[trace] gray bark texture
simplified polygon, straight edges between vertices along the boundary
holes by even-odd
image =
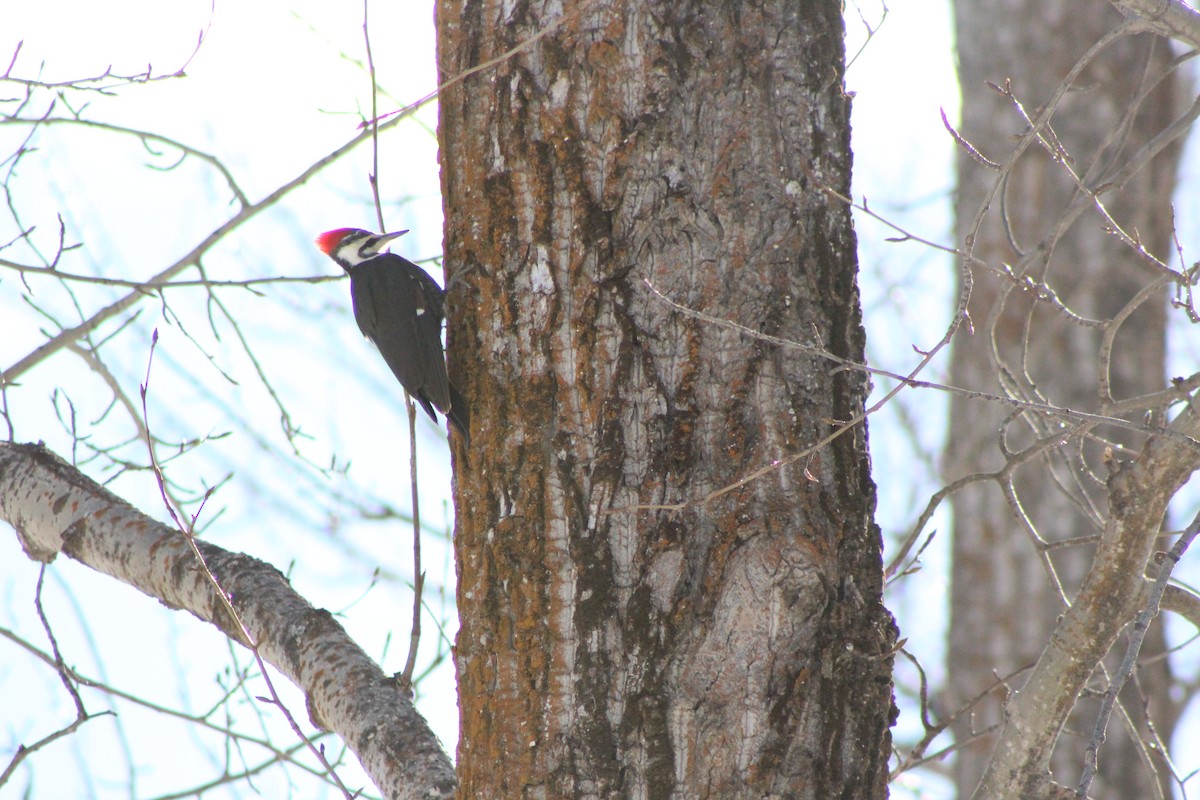
[[[1134,154],[1171,123],[1180,109],[1167,41],[1150,35],[1119,36],[1089,63],[1060,98],[1055,93],[1078,60],[1122,20],[1110,7],[1090,0],[1048,3],[1037,0],[955,0],[963,108],[960,134],[999,170],[960,149],[956,234],[977,260],[970,310],[974,333],[963,327],[954,340],[950,384],[1075,410],[1112,414],[1113,402],[1165,389],[1166,282],[1147,288],[1163,274],[1113,231],[1114,223],[1152,254],[1166,261],[1171,254],[1171,197],[1180,148],[1171,144],[1131,177],[1122,172]],[[951,425],[945,463],[947,481],[985,472],[993,475],[953,494],[953,558],[947,713],[992,688],[953,728],[959,744],[954,775],[960,797],[971,797],[992,753],[1008,691],[1021,687],[1094,561],[1096,539],[1109,521],[1111,498],[1104,463],[1107,454],[1126,459],[1143,447],[1145,438],[1106,426],[1085,430],[1070,420],[957,397],[951,401]],[[1121,696],[1137,730],[1114,719],[1102,752],[1100,777],[1091,792],[1096,798],[1170,797],[1169,769],[1153,749],[1149,721],[1167,744],[1179,711],[1167,694],[1171,681],[1160,625],[1148,637],[1135,687]],[[1074,786],[1098,707],[1094,697],[1080,700],[1048,766],[1056,780]],[[1021,113],[1035,119],[1052,104],[1044,145],[1035,143],[1012,160],[1018,140],[1029,127]],[[1081,186],[1100,191],[1108,220]],[[1011,88],[1012,99],[985,83]],[[1144,409],[1125,417],[1140,422]],[[1093,687],[1108,685],[1098,672]]]
[[[572,5],[444,1],[438,7],[439,63],[443,82],[527,43],[496,65],[455,83],[441,93],[440,139],[445,210],[451,376],[474,404],[470,463],[459,457],[455,497],[461,626],[456,649],[462,732],[457,761],[462,797],[878,798],[886,795],[894,624],[882,604],[881,548],[863,423],[804,458],[784,463],[863,411],[865,375],[702,319],[666,302],[862,362],[864,345],[856,283],[855,242],[848,209],[822,190],[849,191],[849,100],[843,93],[842,10],[837,2],[584,2]]]
[[[297,594],[278,570],[246,554],[232,553],[158,522],[124,502],[41,445],[0,442],[0,521],[12,526],[28,558],[48,564],[61,554],[98,572],[124,582],[173,609],[185,610],[256,653],[304,692],[311,723],[341,736],[388,800],[430,800],[454,796],[455,778],[450,760],[398,681],[388,676],[352,641],[330,612],[315,608]],[[228,600],[223,601],[212,583],[215,578]]]

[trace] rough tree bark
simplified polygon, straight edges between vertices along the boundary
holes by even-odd
[[[880,535],[872,520],[874,495],[861,423],[811,456],[738,484],[755,470],[804,450],[863,410],[865,376],[682,313],[652,292],[646,282],[679,304],[777,336],[816,345],[852,362],[863,360],[854,238],[847,208],[822,193],[822,187],[849,190],[850,154],[839,2],[592,1],[571,5],[444,0],[438,7],[439,65],[444,80],[539,36],[497,67],[458,82],[442,93],[440,130],[448,269],[451,373],[474,401],[471,463],[459,461],[455,496],[461,628],[456,646],[462,732],[457,761],[462,797],[702,797],[877,798],[886,794],[894,625],[881,603]]]
[[[1105,329],[1069,318],[994,270],[1009,263],[1022,280],[1049,285],[1068,308],[1088,320],[1112,320],[1156,274],[1136,252],[1119,244],[1097,212],[1088,212],[1063,231],[1059,223],[1080,194],[1065,167],[1037,145],[1018,159],[982,227],[974,229],[976,217],[999,175],[960,150],[956,205],[958,241],[973,241],[973,254],[990,266],[977,268],[970,310],[976,333],[960,332],[954,343],[950,383],[1080,410],[1103,410],[1103,403],[1164,389],[1165,286],[1120,327],[1108,362],[1101,347]],[[1049,550],[1033,544],[1034,533],[1050,544],[1098,534],[1102,528],[1107,502],[1099,445],[1093,442],[1049,451],[999,480],[974,484],[953,496],[953,557],[948,711],[1037,660],[1064,608],[1064,598],[1047,569],[1051,564],[1068,599],[1074,597],[1096,551],[1092,545]],[[963,103],[962,136],[990,159],[1007,159],[1024,124],[1012,102],[984,84],[1011,81],[1011,90],[1032,117],[1042,110],[1078,58],[1120,22],[1120,16],[1094,0],[1054,3],[1037,0],[956,0],[955,7]],[[1082,73],[1055,113],[1050,125],[1086,185],[1099,188],[1136,151],[1166,127],[1178,110],[1167,42],[1144,35],[1117,39]],[[1054,418],[1014,417],[1010,409],[957,397],[953,399],[945,469],[947,479],[997,470],[1024,448],[1062,428]],[[1161,258],[1171,251],[1171,196],[1179,149],[1172,146],[1103,201],[1115,220]],[[1093,797],[1152,797],[1157,789],[1170,796],[1169,772],[1160,761],[1158,777],[1147,766],[1148,751],[1115,720],[1104,748],[1102,778],[1093,788]],[[961,747],[954,763],[959,797],[973,793],[996,741],[994,735],[975,736],[1000,720],[1007,688],[997,687],[954,727]],[[1138,677],[1159,735],[1168,743],[1178,712],[1166,693],[1171,679],[1165,658],[1141,666]],[[1052,767],[1061,780],[1073,784],[1082,766],[1086,735],[1062,737]],[[1076,720],[1079,729],[1089,733],[1097,712],[1095,702],[1082,702]],[[1126,705],[1138,718],[1138,737],[1148,739],[1142,704],[1133,693]],[[1151,657],[1164,649],[1161,626],[1154,627],[1142,655]],[[1137,439],[1110,429],[1097,431],[1109,440],[1133,445]],[[1105,396],[1102,369],[1111,380],[1111,396]],[[1018,673],[1007,685],[1018,688],[1026,676]],[[1031,527],[1023,527],[1014,510],[1025,515]],[[1095,473],[1081,471],[1081,456]]]
[[[0,441],[0,521],[12,526],[28,558],[48,564],[62,555],[124,582],[173,609],[185,610],[257,653],[304,692],[311,723],[341,736],[388,800],[452,797],[455,783],[452,764],[406,692],[394,677],[388,677],[350,638],[328,610],[314,608],[295,592],[279,570],[245,554],[229,552],[202,540],[194,540],[138,511],[41,445]],[[222,601],[213,584],[215,579],[227,597]]]

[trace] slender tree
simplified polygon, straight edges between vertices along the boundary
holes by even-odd
[[[1164,389],[1167,281],[1156,260],[1169,261],[1172,239],[1171,195],[1179,154],[1178,142],[1150,152],[1143,148],[1169,126],[1179,110],[1173,58],[1166,41],[1150,34],[1134,36],[1115,11],[1091,0],[1055,3],[996,0],[955,0],[963,111],[960,135],[975,149],[960,148],[956,235],[971,259],[973,336],[961,331],[954,344],[950,383],[1034,403],[1119,416],[1115,404]],[[954,529],[947,711],[985,695],[956,721],[955,781],[960,798],[972,795],[991,756],[1007,693],[1021,686],[1091,566],[1111,505],[1105,460],[1123,460],[1138,452],[1145,439],[1120,428],[1088,426],[1047,413],[1026,413],[961,395],[953,398],[945,465],[947,480],[977,477],[952,495]],[[1124,695],[1127,721],[1113,720],[1104,749],[1102,772],[1093,797],[1170,797],[1171,774],[1161,754],[1177,719],[1160,625],[1151,629],[1136,687]],[[1087,734],[1062,737],[1051,767],[1056,778],[1073,785],[1083,767]],[[1098,704],[1084,701],[1069,727],[1090,735]],[[1148,408],[1138,405],[1125,417],[1137,420]],[[1093,687],[1108,685],[1101,671]]]

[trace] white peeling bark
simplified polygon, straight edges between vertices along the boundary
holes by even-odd
[[[455,788],[454,770],[438,741],[395,680],[387,676],[347,635],[327,611],[310,606],[275,568],[247,555],[229,552],[198,539],[195,544],[231,602],[262,658],[304,691],[312,724],[337,733],[346,741],[386,797],[393,799],[451,797]],[[0,519],[11,524],[30,559],[50,563],[59,553],[129,584],[171,608],[187,610],[245,646],[250,645],[212,586],[185,535],[148,517],[40,445],[0,442]]]

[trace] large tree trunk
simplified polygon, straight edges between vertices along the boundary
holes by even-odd
[[[957,335],[952,358],[950,383],[1072,409],[1105,412],[1104,404],[1164,388],[1165,289],[1143,303],[1119,329],[1109,361],[1102,350],[1103,329],[1072,318],[1019,286],[1046,283],[1069,309],[1087,320],[1112,320],[1155,275],[1140,256],[1112,235],[1110,225],[1092,208],[1070,226],[1058,227],[1080,192],[1065,167],[1036,144],[1017,160],[978,231],[974,220],[1000,176],[963,150],[959,158],[960,183],[956,203],[958,240],[973,243],[973,254],[989,266],[976,268],[970,311],[976,331]],[[993,748],[994,736],[975,736],[997,722],[1008,690],[1018,687],[1047,642],[1066,599],[1074,597],[1095,553],[1092,545],[1051,548],[1051,544],[1098,534],[1105,511],[1101,444],[1075,442],[1051,449],[1008,474],[972,485],[953,496],[953,556],[948,711],[995,687],[954,729],[960,744],[954,773],[960,798],[971,796]],[[1006,162],[1024,125],[1012,102],[984,84],[1011,81],[1011,90],[1032,118],[1040,112],[1079,57],[1121,20],[1094,0],[1048,3],[1038,0],[957,0],[955,5],[963,103],[962,136],[990,160]],[[1167,72],[1171,55],[1165,41],[1145,35],[1118,39],[1085,70],[1056,110],[1050,125],[1084,184],[1095,189],[1110,181],[1127,159],[1169,123],[1176,108],[1173,75],[1169,75],[1137,105],[1138,95]],[[951,402],[951,426],[946,458],[947,479],[999,470],[1038,438],[1053,437],[1060,424],[1053,417],[1013,416],[1012,409],[957,397]],[[1169,256],[1172,214],[1169,206],[1179,149],[1172,147],[1103,201],[1114,220],[1159,258]],[[1140,723],[1135,737],[1118,720],[1111,724],[1093,797],[1154,797],[1156,783],[1169,798],[1169,772],[1159,760],[1157,778],[1147,766],[1145,715],[1134,694],[1125,705]],[[1139,669],[1140,688],[1148,695],[1157,732],[1168,743],[1178,713],[1165,693],[1171,677],[1165,658]],[[1058,779],[1073,785],[1082,766],[1086,735],[1062,735],[1052,765]],[[1069,726],[1089,734],[1096,716],[1096,702],[1083,701]],[[1142,656],[1163,652],[1161,626],[1154,627]],[[1132,443],[1121,431],[1103,427],[1094,432],[1113,442]],[[997,274],[1003,264],[1012,265],[1018,281]],[[1103,389],[1104,371],[1111,379],[1111,399]],[[1011,677],[1006,686],[996,686],[996,677]]]
[[[459,458],[456,498],[460,631],[456,645],[462,731],[457,762],[463,797],[702,797],[877,798],[886,794],[894,627],[881,602],[881,557],[863,423],[808,457],[751,475],[812,445],[863,411],[865,375],[689,315],[654,294],[771,335],[816,345],[853,362],[864,358],[849,210],[820,191],[850,186],[849,105],[842,88],[842,23],[839,2],[594,2],[570,7],[560,23],[556,4],[443,1],[438,8],[439,62],[443,81],[554,28],[501,63],[452,85],[440,96],[447,269],[460,275],[449,292],[451,373],[474,403],[470,464]]]

